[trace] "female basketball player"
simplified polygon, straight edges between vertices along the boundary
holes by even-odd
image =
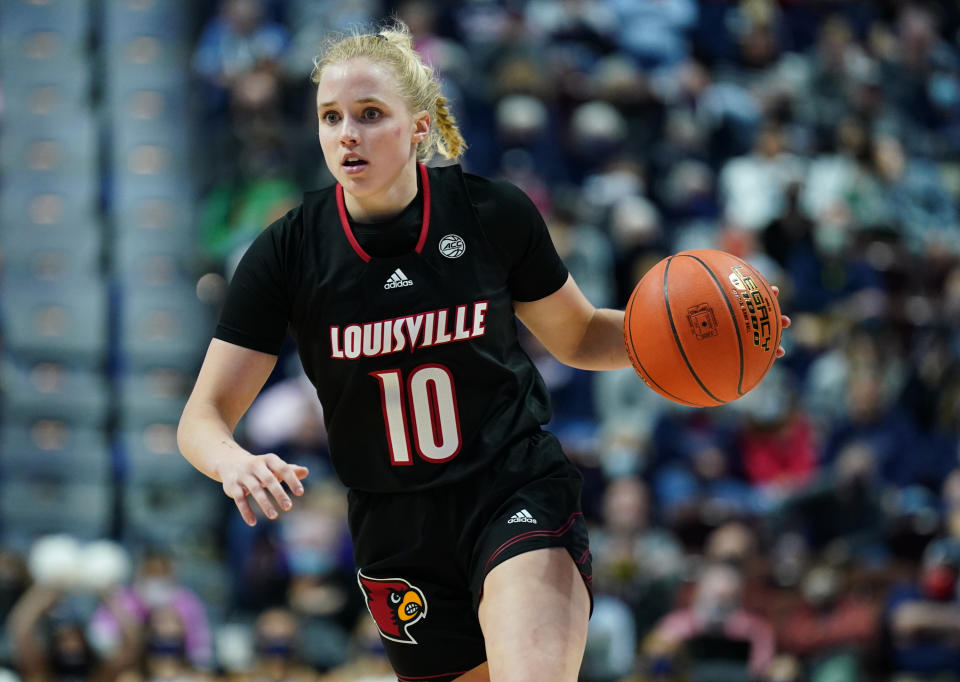
[[[271,454],[253,455],[234,442],[233,430],[269,376],[288,325],[296,339],[302,363],[323,405],[334,469],[349,490],[349,519],[358,568],[358,582],[400,680],[576,680],[585,644],[590,606],[590,556],[579,502],[581,479],[554,437],[540,428],[551,416],[545,385],[516,340],[516,315],[561,362],[595,371],[629,366],[622,338],[623,312],[596,309],[586,300],[556,254],[541,217],[524,194],[512,186],[463,173],[458,165],[428,169],[422,163],[436,151],[455,160],[465,146],[432,72],[419,58],[406,27],[399,23],[374,34],[355,35],[330,44],[317,59],[314,75],[321,147],[336,186],[306,194],[302,205],[268,228],[249,249],[234,275],[219,325],[181,419],[178,438],[182,452],[195,467],[221,484],[248,524],[256,523],[251,497],[271,520],[292,504],[281,483],[300,496],[307,470]]]

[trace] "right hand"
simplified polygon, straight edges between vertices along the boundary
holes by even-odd
[[[256,517],[250,503],[248,496],[253,498],[267,517],[272,520],[278,517],[277,510],[267,493],[267,490],[282,510],[289,511],[292,507],[292,501],[280,482],[284,482],[292,493],[300,497],[305,491],[300,481],[310,473],[306,467],[287,463],[274,453],[261,455],[252,455],[231,460],[221,466],[218,472],[225,494],[234,501],[244,521],[250,526],[256,526]]]

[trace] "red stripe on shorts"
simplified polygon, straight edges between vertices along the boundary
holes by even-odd
[[[514,544],[523,540],[535,537],[558,537],[567,533],[572,527],[575,522],[577,516],[582,516],[582,512],[574,512],[560,528],[552,531],[529,531],[518,535],[506,541],[492,553],[485,565],[484,570],[484,574],[488,571],[490,564],[504,551]]]

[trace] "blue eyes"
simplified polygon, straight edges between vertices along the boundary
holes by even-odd
[[[379,109],[370,107],[363,110],[360,116],[360,120],[370,122],[375,121],[382,117],[382,113]],[[327,111],[322,116],[322,120],[329,125],[333,125],[339,122],[342,118],[339,113],[332,111]]]

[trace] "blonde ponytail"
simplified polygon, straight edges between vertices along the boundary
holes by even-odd
[[[448,159],[458,159],[466,148],[466,144],[448,107],[446,98],[442,95],[439,81],[432,67],[424,63],[419,53],[414,49],[413,38],[407,26],[401,20],[394,20],[374,32],[355,32],[349,35],[331,35],[315,58],[311,80],[318,84],[325,67],[356,58],[365,58],[374,63],[390,66],[397,75],[397,87],[412,112],[428,111],[432,122],[427,138],[417,145],[417,158],[424,163],[438,153]]]
[[[456,123],[456,119],[449,110],[446,98],[442,95],[438,95],[436,100],[435,107],[436,114],[434,119],[434,123],[440,134],[441,139],[437,143],[438,152],[446,158],[459,158],[462,154],[466,147],[465,141]]]

